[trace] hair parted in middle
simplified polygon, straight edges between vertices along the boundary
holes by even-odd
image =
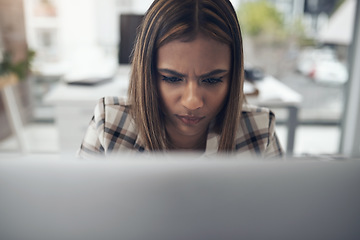
[[[156,65],[158,48],[174,40],[190,41],[195,39],[198,34],[202,34],[231,47],[231,67],[229,91],[223,108],[217,116],[215,126],[220,135],[219,152],[231,152],[234,148],[234,140],[241,113],[241,107],[244,100],[243,89],[244,76],[242,39],[241,32],[236,13],[229,0],[155,0],[147,11],[139,28],[133,51],[131,76],[128,97],[135,123],[149,150],[157,151],[167,149],[167,145],[163,112],[162,112],[157,82],[157,70]]]

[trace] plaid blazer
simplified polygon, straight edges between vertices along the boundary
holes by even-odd
[[[127,151],[145,152],[149,150],[145,145],[143,140],[138,133],[136,126],[130,113],[130,107],[125,100],[117,97],[105,97],[100,99],[94,110],[94,115],[91,120],[82,143],[78,152],[78,156],[82,158],[88,158],[113,155],[112,153],[123,153]],[[236,135],[234,153],[254,157],[282,157],[283,151],[275,132],[275,115],[268,109],[243,104],[242,115]],[[217,153],[220,135],[210,130],[208,134],[205,152],[205,156]]]

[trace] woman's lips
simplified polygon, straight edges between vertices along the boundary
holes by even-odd
[[[201,120],[205,118],[205,117],[190,116],[184,115],[176,115],[182,122],[188,125],[194,125],[198,124]]]

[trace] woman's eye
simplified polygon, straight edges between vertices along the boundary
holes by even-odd
[[[182,79],[177,77],[174,77],[162,76],[162,80],[167,82],[170,83],[177,83],[181,81],[182,81]]]
[[[208,78],[201,81],[204,83],[213,85],[221,82],[222,82],[222,78]]]

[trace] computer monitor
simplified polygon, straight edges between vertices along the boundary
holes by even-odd
[[[124,160],[101,160],[97,161],[63,160],[52,160],[0,161],[0,239],[5,240],[15,239],[19,240],[68,239],[86,240],[99,239],[151,239],[279,239],[306,240],[325,239],[329,240],[342,239],[351,240],[360,239],[360,161],[322,162],[314,160],[288,161],[232,160],[224,157],[208,160],[185,155],[168,158],[144,159],[144,155],[130,156]]]

